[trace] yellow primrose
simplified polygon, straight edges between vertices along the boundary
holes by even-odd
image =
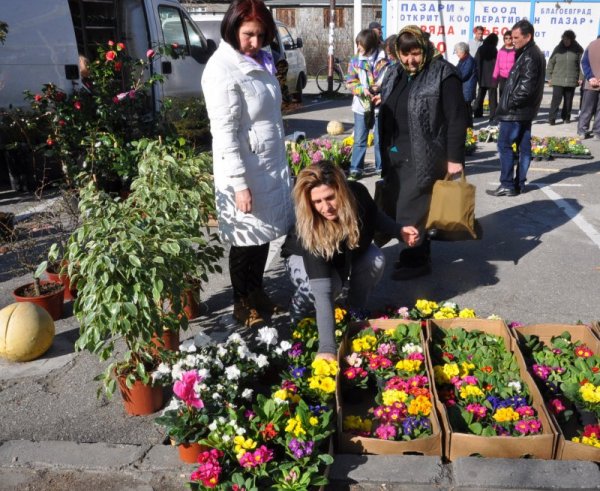
[[[519,414],[510,407],[505,408],[499,408],[492,417],[498,422],[503,422],[518,421],[520,418]]]
[[[474,318],[476,317],[475,312],[474,310],[466,308],[463,308],[459,313],[459,318]]]
[[[242,455],[248,450],[252,450],[256,448],[257,444],[254,440],[250,439],[246,439],[240,435],[235,436],[233,441],[234,443],[234,450],[238,459]]]
[[[420,360],[399,360],[395,366],[396,369],[400,371],[413,372],[419,371],[421,369],[422,361]]]
[[[285,389],[280,389],[275,392],[272,397],[274,398],[272,399],[278,399],[284,401],[288,399],[288,391]]]
[[[478,387],[474,385],[463,385],[460,389],[459,394],[462,399],[466,399],[472,397],[483,397],[484,395],[483,391]]]
[[[443,307],[433,314],[434,319],[451,319],[456,317],[456,313],[454,309],[450,307]]]
[[[598,438],[582,436],[581,438],[579,437],[575,437],[571,440],[574,442],[592,446],[598,448],[600,448],[600,441]]]
[[[423,314],[427,316],[432,315],[433,311],[438,309],[438,305],[436,302],[430,301],[423,299],[418,299],[416,302],[415,307]]]
[[[342,322],[344,320],[347,313],[348,312],[344,309],[337,307],[339,308],[336,308],[334,313],[335,317],[335,322],[338,323]]]
[[[589,403],[600,403],[600,386],[596,386],[593,384],[588,382],[579,388],[579,392],[583,400]]]
[[[335,376],[338,372],[338,365],[335,360],[315,359],[311,365],[314,375],[323,376]]]
[[[372,428],[372,420],[366,418],[364,419],[359,416],[350,415],[352,416],[346,416],[343,421],[343,431],[353,431],[370,432]]]
[[[284,432],[293,433],[297,437],[307,434],[303,427],[299,416],[297,415],[293,418],[289,419]]]
[[[309,418],[309,424],[312,426],[317,426],[319,422],[318,418],[314,416],[313,416]]]
[[[320,386],[320,390],[328,394],[335,392],[336,387],[334,378],[329,377],[323,377],[321,380]]]
[[[357,338],[352,341],[352,351],[357,352],[367,351],[371,351],[375,346],[377,342],[377,338],[372,335],[366,335],[361,337]]]
[[[396,402],[405,402],[408,397],[407,393],[405,391],[394,389],[383,391],[382,395],[382,399],[383,405],[387,406],[391,406]]]
[[[408,413],[412,415],[420,415],[427,416],[430,414],[432,405],[428,397],[423,395],[419,395],[414,399],[410,403],[408,409]]]

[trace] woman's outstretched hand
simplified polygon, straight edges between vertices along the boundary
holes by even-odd
[[[239,191],[235,192],[235,200],[236,208],[240,210],[241,212],[246,213],[250,213],[252,210],[252,196],[250,191],[247,187],[246,189]]]
[[[401,235],[404,242],[410,247],[415,246],[419,239],[419,233],[418,229],[413,226],[404,226],[401,230]]]
[[[315,360],[322,359],[328,361],[336,361],[337,358],[335,354],[331,353],[321,352],[323,353],[317,353],[315,356]]]

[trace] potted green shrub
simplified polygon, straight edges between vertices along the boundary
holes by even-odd
[[[160,361],[156,348],[152,343],[154,333],[187,327],[187,318],[183,315],[181,296],[185,286],[185,272],[192,272],[200,278],[206,278],[206,272],[215,270],[214,262],[220,257],[221,249],[214,241],[215,237],[200,233],[214,200],[210,179],[203,159],[186,150],[184,142],[167,142],[144,140],[133,145],[138,156],[139,176],[132,182],[132,194],[125,200],[106,194],[91,182],[81,190],[79,206],[82,223],[70,238],[66,256],[69,276],[77,284],[78,296],[74,304],[74,313],[80,322],[80,336],[76,343],[76,349],[86,349],[98,355],[102,361],[114,359],[98,378],[109,396],[114,393],[119,378],[122,393],[128,388],[150,383],[150,374]],[[147,411],[158,410],[157,404],[149,404]],[[124,342],[124,353],[117,346],[117,342]]]

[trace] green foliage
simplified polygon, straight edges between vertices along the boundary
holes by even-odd
[[[116,198],[99,189],[92,181],[81,190],[79,207],[83,221],[71,236],[67,247],[68,273],[78,292],[73,311],[81,325],[76,348],[89,350],[105,361],[114,355],[116,340],[124,339],[127,349],[120,370],[135,378],[148,380],[147,370],[153,361],[143,354],[149,352],[152,335],[166,329],[187,328],[187,318],[183,314],[182,296],[190,277],[207,281],[207,272],[217,272],[215,264],[223,253],[215,236],[201,232],[215,203],[208,172],[209,162],[205,156],[195,156],[180,142],[143,141],[132,143],[141,175],[132,182],[133,193],[126,200]],[[111,391],[110,378],[114,363],[107,368],[102,378],[106,391]]]

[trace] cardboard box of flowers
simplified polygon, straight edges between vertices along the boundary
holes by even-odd
[[[503,320],[487,319],[429,319],[427,346],[435,381],[434,388],[437,406],[444,432],[445,457],[451,461],[459,457],[476,456],[499,458],[526,458],[553,459],[557,434],[545,407],[540,392],[527,371],[524,359]]]
[[[400,319],[378,319],[359,322],[352,324],[340,345],[339,354],[340,371],[337,384],[338,448],[339,453],[410,454],[434,456],[442,456],[442,439],[441,428],[436,414],[430,385],[432,379],[425,357],[423,329],[420,322]]]
[[[513,331],[524,354],[529,370],[541,390],[549,412],[556,422],[559,431],[556,458],[564,460],[586,460],[600,462],[600,341],[587,325],[539,324],[527,326],[516,327]]]

